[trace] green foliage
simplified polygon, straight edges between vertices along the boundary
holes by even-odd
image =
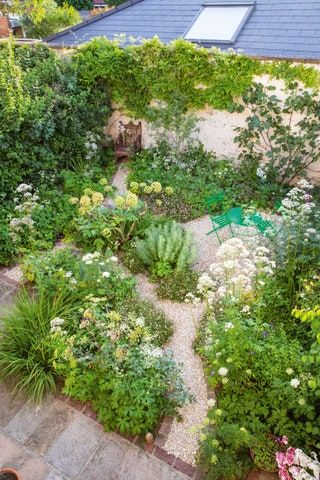
[[[43,38],[66,28],[77,23],[81,22],[81,17],[75,8],[71,4],[71,2],[66,2],[59,6],[54,0],[45,0],[44,7],[45,12],[41,20],[37,21],[28,15],[28,11],[26,10],[22,18],[24,27],[29,38]]]
[[[142,317],[146,326],[153,334],[153,343],[157,346],[162,346],[169,340],[173,333],[173,329],[171,324],[162,311],[156,309],[151,302],[137,299],[139,298],[134,297],[125,299],[119,306],[119,312],[124,315],[126,312],[130,312],[138,317]]]
[[[198,464],[200,468],[205,474],[205,480],[242,480],[246,477],[253,465],[252,461],[248,455],[248,449],[252,440],[251,434],[243,427],[237,423],[233,424],[222,423],[217,430],[213,424],[204,435],[203,433],[201,437],[202,443],[198,459]]]
[[[157,286],[157,296],[164,299],[168,299],[179,302],[184,302],[186,297],[187,293],[195,293],[199,276],[199,274],[191,270],[184,270],[180,271],[174,271],[167,277],[160,279]]]
[[[151,226],[146,232],[146,238],[137,241],[137,254],[146,266],[148,266],[153,274],[159,277],[167,277],[173,270],[182,271],[188,268],[193,262],[195,258],[195,250],[193,244],[192,236],[190,232],[186,232],[180,225],[175,222],[170,222],[159,226]]]
[[[172,195],[159,194],[161,195],[144,194],[143,199],[148,205],[151,211],[156,214],[163,214],[180,222],[188,221],[193,218],[201,216],[205,213],[205,198],[209,195],[216,189],[215,172],[216,163],[212,154],[205,152],[203,148],[199,147],[196,151],[192,151],[184,156],[184,163],[179,165],[175,164],[168,166],[166,153],[156,149],[145,150],[135,156],[130,166],[131,170],[128,179],[128,185],[133,181],[147,185],[151,182],[155,181],[160,182],[163,188],[174,186]],[[183,165],[188,165],[188,168],[184,168]],[[160,200],[160,205],[156,201]]]
[[[268,471],[278,471],[276,460],[276,453],[280,450],[279,445],[276,441],[276,439],[271,436],[265,435],[257,435],[253,441],[252,454],[255,465],[263,470]]]
[[[67,290],[71,293],[76,293],[76,297],[84,301],[88,295],[96,297],[102,296],[106,298],[110,307],[117,305],[125,299],[129,299],[133,296],[135,283],[133,278],[123,276],[123,272],[117,265],[118,259],[108,252],[104,255],[97,252],[87,254],[82,257],[77,256],[70,248],[62,248],[57,250],[48,252],[44,254],[43,252],[31,255],[26,258],[22,268],[26,279],[38,285],[42,285],[50,292],[62,291]]]
[[[173,361],[169,356],[146,358],[139,348],[132,348],[126,354],[125,349],[116,350],[109,344],[105,344],[101,352],[91,364],[89,369],[80,365],[66,380],[65,392],[82,401],[90,401],[97,412],[99,419],[107,430],[119,429],[121,432],[133,434],[144,434],[154,429],[159,418],[163,415],[171,415],[176,413],[176,408],[184,402],[186,397],[181,385],[181,380]]]
[[[241,314],[237,306],[226,307],[218,321],[209,322],[205,344],[200,350],[205,359],[210,385],[215,388],[219,387],[218,408],[212,408],[209,413],[209,423],[214,426],[214,431],[209,434],[211,445],[213,438],[220,442],[221,433],[225,427],[237,425],[252,435],[249,446],[254,448],[260,435],[273,434],[288,437],[291,444],[309,450],[317,451],[320,446],[318,439],[320,428],[319,418],[316,413],[319,407],[319,395],[313,387],[312,379],[316,379],[319,374],[319,365],[302,363],[301,359],[306,351],[298,340],[292,338],[279,327],[272,325],[272,315],[269,316],[269,323],[259,324],[248,314]],[[225,455],[231,456],[233,461],[237,449],[232,440],[229,447],[222,443],[223,453],[213,452],[217,457],[215,465],[207,454],[202,459],[209,469],[224,470]],[[220,478],[235,478],[226,471]],[[267,439],[261,448],[267,449]],[[204,439],[205,449],[210,447]],[[244,466],[247,460],[244,456]]]
[[[16,47],[9,41],[1,45],[0,52],[0,102],[1,144],[0,148],[1,162],[0,170],[2,199],[7,199],[20,182],[25,181],[37,184],[41,173],[46,177],[54,171],[75,165],[76,162],[97,161],[103,156],[103,150],[101,145],[102,131],[109,110],[107,94],[99,86],[81,87],[74,66],[66,59],[61,59],[43,45]]]
[[[261,84],[254,84],[251,88],[242,98],[244,106],[250,110],[250,115],[246,120],[246,126],[236,128],[239,133],[235,140],[241,148],[240,159],[245,162],[245,169],[251,164],[256,168],[262,163],[261,176],[265,177],[266,183],[271,182],[289,183],[296,177],[305,174],[307,167],[318,161],[320,157],[320,148],[318,140],[320,132],[320,110],[319,95],[299,88],[297,83],[293,83],[284,102],[274,93],[275,87],[265,87]],[[299,114],[299,120],[293,123],[292,118]],[[240,111],[245,107],[241,106]]]
[[[65,4],[69,5],[73,7],[77,10],[89,10],[93,8],[93,0],[56,0],[56,2],[59,6],[63,6]]]
[[[143,42],[140,46],[130,46],[123,49],[117,42],[112,43],[104,38],[97,38],[81,47],[74,57],[84,84],[90,85],[100,78],[104,81],[112,95],[113,100],[135,117],[150,118],[150,104],[152,100],[159,100],[171,104],[172,98],[176,98],[177,92],[182,99],[186,110],[202,108],[208,105],[216,109],[231,109],[234,100],[242,95],[252,84],[255,75],[266,73],[289,82],[293,80],[302,80],[308,87],[319,88],[319,73],[311,67],[289,64],[284,67],[280,63],[273,68],[269,62],[264,62],[233,52],[222,52],[217,49],[206,49],[180,39],[164,46],[157,38]]]
[[[114,251],[118,251],[135,236],[139,235],[149,225],[151,220],[147,212],[143,203],[138,201],[138,197],[129,191],[125,196],[117,196],[115,199],[115,209],[105,206],[105,200],[102,194],[86,189],[84,195],[78,199],[80,209],[76,202],[77,215],[74,222],[76,235],[75,236],[77,243],[88,250],[94,249],[100,251],[110,248]],[[107,185],[108,193],[113,188]]]
[[[39,403],[46,394],[54,390],[56,381],[59,376],[55,371],[52,365],[52,361],[54,353],[54,348],[48,340],[50,329],[50,321],[59,316],[70,317],[72,310],[77,309],[77,304],[72,302],[72,298],[63,292],[55,296],[48,296],[48,292],[40,287],[39,293],[35,297],[31,296],[25,290],[20,293],[13,308],[7,312],[1,320],[3,326],[0,339],[0,378],[8,383],[14,393],[19,394],[26,394]]]

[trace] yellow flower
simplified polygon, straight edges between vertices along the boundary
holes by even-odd
[[[125,207],[125,198],[121,196],[117,196],[114,201],[117,208],[121,208],[120,209]]]
[[[108,180],[104,177],[100,179],[99,182],[100,185],[106,185],[108,184]]]
[[[146,183],[142,182],[139,184],[139,185],[141,189],[144,189],[146,187]]]
[[[144,193],[146,194],[150,194],[154,191],[153,190],[151,186],[145,186],[144,189]]]
[[[144,329],[142,327],[138,326],[128,335],[129,340],[133,343],[137,341],[142,337],[144,333]]]
[[[107,185],[107,187],[106,185],[104,189],[105,191],[106,192],[110,192],[114,189],[113,188],[111,185]]]
[[[130,190],[134,193],[139,193],[139,183],[137,182],[131,182],[130,185]]]
[[[117,348],[115,352],[115,355],[116,359],[120,360],[124,359],[126,355],[126,351],[122,348]]]
[[[107,318],[111,321],[117,323],[119,323],[122,319],[121,315],[117,312],[115,311],[111,311],[107,314]]]
[[[125,203],[126,207],[133,208],[137,206],[138,202],[138,198],[136,194],[131,192],[128,192],[125,198]]]
[[[86,309],[83,314],[84,317],[89,319],[94,317],[93,316],[91,309]]]
[[[89,207],[80,207],[79,209],[79,213],[80,215],[84,215],[89,209]]]
[[[156,193],[160,193],[162,189],[161,183],[159,182],[153,182],[151,185],[152,190]]]
[[[78,202],[79,204],[79,199],[76,197],[72,197],[69,199],[69,203],[73,205],[77,204]]]
[[[174,193],[174,189],[170,186],[169,186],[165,188],[165,193],[168,195],[172,195]]]
[[[103,202],[104,198],[102,194],[98,192],[93,192],[92,197],[92,201],[94,205],[99,205]]]
[[[155,203],[156,203],[157,206],[162,206],[162,201],[159,199],[157,199]]]
[[[88,188],[84,189],[84,195],[92,195],[93,192],[91,188]]]
[[[89,207],[91,203],[91,200],[89,196],[85,195],[80,198],[80,206],[83,207]]]
[[[101,233],[103,237],[107,238],[108,237],[110,236],[111,232],[112,231],[108,228],[104,228]]]

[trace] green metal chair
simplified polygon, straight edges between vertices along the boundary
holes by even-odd
[[[248,216],[249,222],[250,222],[254,225],[261,234],[265,236],[271,240],[272,239],[276,236],[278,232],[276,231],[274,223],[270,221],[263,218],[261,214],[257,213]]]
[[[228,216],[232,224],[239,225],[243,226],[245,221],[244,212],[242,207],[236,207],[229,209],[226,213]]]
[[[212,233],[215,233],[220,244],[222,243],[221,239],[218,233],[221,229],[227,226],[228,226],[231,232],[232,236],[234,236],[234,233],[232,229],[232,222],[227,212],[220,215],[215,216],[211,216],[210,219],[212,223],[213,229],[206,234],[208,235]]]

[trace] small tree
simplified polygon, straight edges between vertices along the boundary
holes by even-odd
[[[248,164],[249,167],[256,164],[257,175],[263,175],[266,180],[288,183],[295,177],[304,174],[309,166],[320,160],[320,101],[318,93],[301,90],[296,82],[290,86],[285,100],[281,100],[275,93],[269,93],[275,90],[273,86],[265,87],[259,83],[254,85],[243,97],[243,104],[237,107],[237,111],[243,111],[245,107],[249,109],[251,113],[246,119],[246,126],[235,128],[239,132],[235,140],[241,148],[240,159]]]
[[[60,6],[64,6],[62,5],[66,4],[73,7],[77,10],[89,10],[93,8],[93,0],[56,0],[56,3]]]

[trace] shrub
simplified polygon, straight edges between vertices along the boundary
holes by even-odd
[[[44,2],[45,14],[42,19],[37,21],[31,17],[25,15],[22,17],[25,30],[30,38],[43,38],[66,28],[77,23],[81,22],[81,17],[74,7],[68,2],[63,3],[62,5],[58,5],[54,0],[47,0]]]
[[[0,49],[0,103],[1,143],[0,148],[1,162],[0,171],[2,199],[6,201],[20,182],[32,183],[36,188],[42,171],[45,178],[53,172],[84,161],[87,155],[91,154],[93,141],[88,142],[88,135],[95,134],[95,156],[90,158],[91,162],[99,160],[103,155],[101,142],[103,126],[109,112],[107,95],[102,87],[83,88],[79,81],[75,66],[65,59],[61,59],[47,47],[43,45],[16,47],[10,42],[5,42]]]
[[[114,200],[115,208],[112,209],[104,205],[105,201],[104,197],[101,193],[86,189],[80,199],[76,198],[70,199],[77,209],[78,213],[74,221],[77,238],[77,243],[90,250],[95,249],[99,251],[103,251],[107,248],[112,248],[113,252],[120,249],[135,236],[140,234],[150,223],[150,219],[142,202],[138,202],[138,198],[134,193],[129,192],[124,196],[117,195]],[[112,187],[106,185],[106,189],[112,191]]]
[[[62,4],[67,4],[74,7],[75,9],[80,10],[89,10],[93,8],[93,0],[66,0],[68,1],[62,0],[57,0],[56,3],[60,6],[64,5]]]
[[[19,394],[25,393],[35,401],[40,402],[46,394],[54,390],[56,381],[59,377],[52,364],[54,353],[54,346],[49,342],[50,324],[55,318],[62,316],[67,319],[71,316],[73,310],[78,307],[71,297],[63,292],[55,296],[48,296],[48,292],[44,289],[40,289],[39,293],[34,297],[23,291],[19,294],[15,306],[5,314],[1,320],[3,325],[0,338],[0,378],[8,382],[14,393]]]
[[[124,315],[126,312],[130,312],[136,316],[144,319],[144,323],[148,329],[152,332],[154,345],[161,346],[165,344],[170,338],[173,332],[173,328],[171,322],[166,317],[162,311],[155,308],[151,302],[143,300],[133,297],[134,298],[124,300],[119,306],[119,312]]]
[[[290,338],[280,327],[276,328],[271,324],[256,324],[248,313],[240,313],[236,307],[227,307],[218,321],[210,321],[206,339],[201,351],[205,358],[210,386],[219,388],[218,405],[209,411],[209,423],[214,425],[214,431],[207,433],[206,428],[204,434],[208,433],[208,441],[204,439],[205,449],[217,439],[222,449],[210,451],[217,457],[210,467],[210,456],[206,456],[207,467],[213,470],[212,478],[220,478],[214,476],[216,469],[224,469],[225,456],[230,457],[232,462],[236,457],[236,443],[231,442],[229,446],[221,441],[222,433],[227,426],[238,425],[252,436],[249,446],[254,447],[257,439],[260,435],[273,434],[277,436],[287,436],[290,441],[310,451],[317,451],[319,447],[318,438],[320,426],[316,412],[319,407],[319,397],[314,389],[312,380],[318,377],[320,365],[310,365],[300,362],[306,352],[298,340]],[[225,471],[223,478],[233,478],[231,472]],[[243,461],[245,465],[247,461],[244,456]]]
[[[146,238],[137,241],[137,253],[145,265],[149,267],[152,273],[159,277],[166,277],[174,270],[181,271],[186,269],[191,265],[195,258],[195,249],[193,245],[192,236],[191,232],[186,232],[180,225],[174,222],[168,222],[167,224],[151,227],[146,232]]]
[[[77,368],[67,377],[64,392],[81,401],[90,401],[97,412],[99,419],[107,430],[118,429],[122,432],[132,434],[144,434],[154,429],[159,418],[163,415],[171,415],[176,413],[176,409],[184,403],[187,397],[182,387],[181,379],[172,358],[168,355],[163,356],[155,350],[150,349],[132,348],[127,351],[126,346],[116,348],[107,342],[102,348],[102,352],[93,361],[88,364],[79,363]]]
[[[273,92],[275,87],[265,87],[261,84],[254,84],[243,97],[244,106],[250,109],[251,113],[246,120],[246,127],[237,127],[238,135],[235,139],[242,150],[240,157],[246,164],[246,169],[253,167],[256,171],[256,175],[264,177],[268,182],[277,180],[281,183],[289,183],[296,177],[305,174],[307,167],[320,159],[320,147],[317,140],[320,132],[320,120],[319,97],[318,93],[311,92],[297,88],[299,84],[292,82],[288,94],[283,102]],[[298,115],[299,121],[292,121],[293,115]]]

